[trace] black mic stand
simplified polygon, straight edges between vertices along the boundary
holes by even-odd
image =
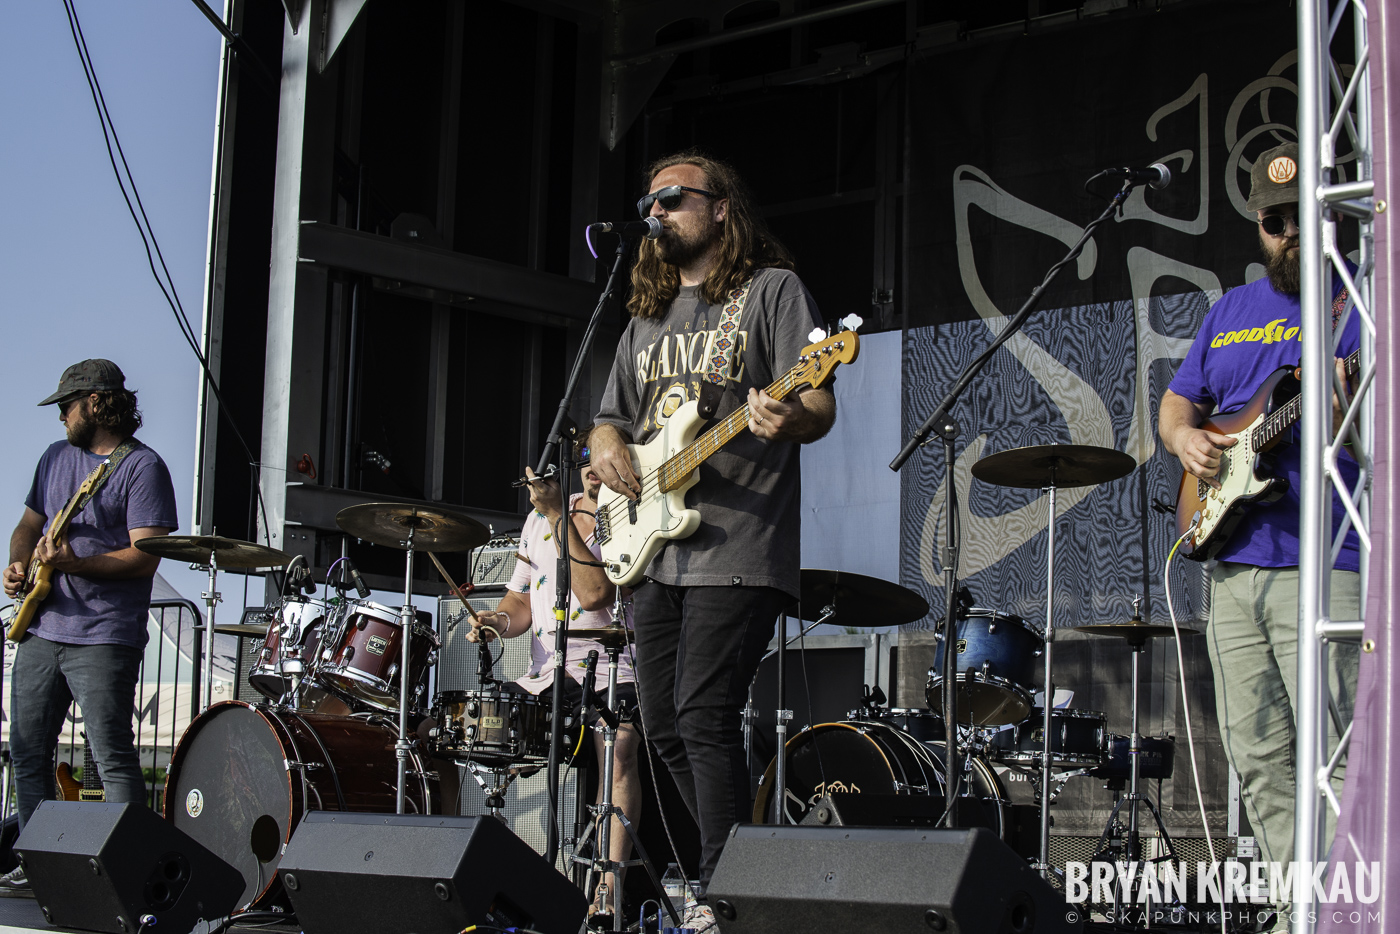
[[[1062,269],[1078,257],[1096,229],[1118,212],[1130,192],[1139,182],[1131,178],[1126,180],[1101,214],[1085,228],[1082,236],[1062,259],[1050,268],[1040,284],[1034,288],[1025,302],[987,349],[968,364],[954,385],[931,415],[910,438],[889,466],[897,473],[917,448],[929,443],[931,435],[936,431],[943,442],[947,544],[943,551],[945,608],[940,634],[943,649],[941,672],[945,729],[948,738],[944,768],[945,811],[939,823],[947,828],[956,826],[956,803],[960,778],[956,697],[955,632],[958,543],[954,530],[957,526],[954,515],[956,496],[954,472],[954,446],[960,427],[950,413],[968,385],[976,378],[997,350],[1022,328],[1039,303],[1046,289]],[[1044,687],[1047,709],[1053,705],[1053,686],[1049,682]],[[1042,873],[1048,873],[1048,866],[1040,866]]]
[[[555,418],[536,470],[538,476],[547,477],[553,455],[558,452],[557,476],[559,480],[563,526],[555,531],[556,546],[559,553],[556,569],[555,633],[551,719],[551,736],[547,766],[547,808],[546,859],[555,864],[559,847],[559,771],[563,738],[563,680],[566,676],[567,620],[571,591],[571,563],[569,553],[570,494],[571,458],[563,435],[584,363],[590,358],[591,348],[603,309],[612,295],[617,276],[631,247],[630,239],[620,236],[612,268],[602,293],[586,328]]]

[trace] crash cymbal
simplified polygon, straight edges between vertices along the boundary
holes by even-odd
[[[153,536],[137,540],[136,547],[146,553],[208,567],[211,552],[218,567],[254,569],[285,566],[294,556],[282,551],[251,542],[217,536],[190,536]]]
[[[610,625],[602,628],[570,628],[566,630],[566,636],[571,639],[591,641],[599,643],[606,649],[624,649],[634,642],[634,635],[632,630],[622,626]]]
[[[1090,635],[1109,636],[1123,639],[1132,644],[1138,644],[1155,637],[1172,637],[1177,630],[1183,635],[1199,634],[1200,630],[1180,624],[1175,631],[1171,625],[1148,624],[1140,620],[1130,620],[1125,622],[1093,624],[1066,627],[1066,631],[1082,632]]]
[[[1055,444],[1016,448],[983,457],[970,468],[974,476],[983,482],[1006,487],[1037,489],[1053,485],[1058,489],[1088,486],[1112,481],[1130,473],[1136,466],[1134,459],[1125,453],[1103,447],[1083,445]]]
[[[801,572],[801,595],[800,618],[811,622],[821,618],[824,607],[833,605],[837,613],[828,622],[866,627],[895,626],[921,619],[930,611],[927,602],[915,592],[893,582],[850,572],[803,568]]]
[[[264,637],[267,633],[267,625],[229,624],[216,624],[214,628],[215,633],[249,637]]]
[[[337,525],[349,535],[380,545],[406,550],[410,530],[414,530],[413,543],[415,551],[430,552],[461,552],[484,544],[490,539],[490,532],[485,526],[464,514],[437,507],[387,503],[367,503],[343,508],[336,516]]]

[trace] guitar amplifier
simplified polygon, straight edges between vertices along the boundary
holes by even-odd
[[[471,552],[471,583],[479,587],[490,585],[506,585],[515,571],[519,540],[510,536],[499,536],[492,539],[484,546]]]

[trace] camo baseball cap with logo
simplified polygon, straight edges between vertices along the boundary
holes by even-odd
[[[1251,171],[1251,191],[1245,207],[1250,211],[1257,211],[1278,205],[1298,202],[1298,145],[1294,142],[1287,142],[1266,151],[1254,161]]]
[[[43,406],[67,400],[77,396],[98,392],[116,391],[124,389],[124,375],[116,363],[103,359],[88,359],[67,368],[60,379],[57,390],[37,405]]]

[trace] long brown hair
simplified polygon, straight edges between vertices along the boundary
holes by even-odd
[[[133,435],[141,426],[143,422],[135,393],[124,389],[96,392],[92,407],[92,416],[94,423],[124,439]]]
[[[731,165],[692,149],[655,160],[646,170],[643,186],[648,186],[658,173],[669,167],[684,164],[694,165],[705,174],[705,188],[718,199],[728,199],[726,215],[722,224],[720,253],[717,261],[699,287],[699,297],[710,306],[721,303],[726,293],[751,278],[757,269],[769,267],[793,270],[794,264],[790,253],[769,231],[755,208],[749,191]],[[632,293],[627,306],[633,316],[650,318],[662,316],[678,293],[680,282],[678,268],[662,260],[655,241],[643,240],[631,274]]]

